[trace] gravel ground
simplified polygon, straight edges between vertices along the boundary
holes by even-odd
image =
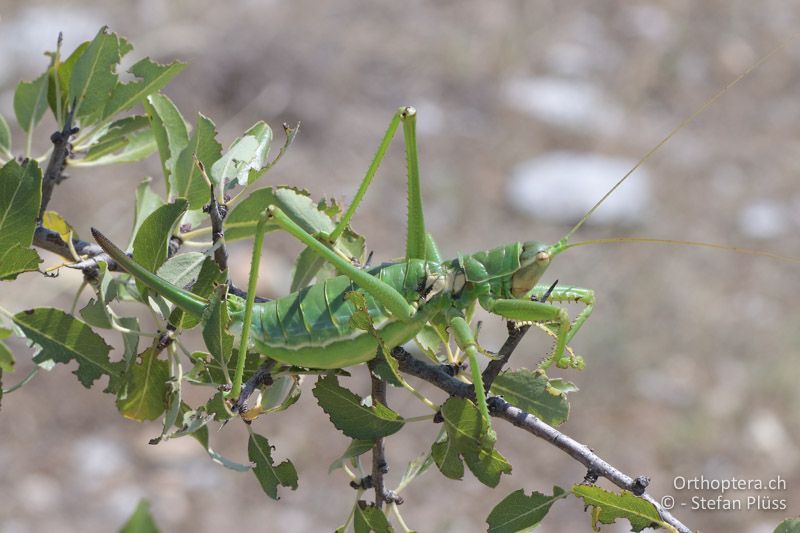
[[[34,78],[46,63],[40,52],[53,47],[58,30],[64,32],[67,50],[106,24],[132,40],[135,56],[186,60],[190,64],[167,91],[188,118],[200,111],[215,120],[225,146],[258,118],[274,125],[302,121],[302,132],[288,154],[264,181],[293,184],[346,201],[354,191],[396,106],[417,106],[426,221],[448,257],[517,240],[558,240],[619,175],[710,96],[797,29],[800,3],[779,1],[633,2],[366,2],[254,1],[231,2],[145,0],[131,4],[90,1],[49,2],[0,0],[0,113],[10,118],[15,80]],[[681,247],[624,244],[578,248],[557,258],[547,278],[594,288],[599,298],[595,313],[573,343],[588,365],[583,372],[562,373],[582,389],[571,396],[572,416],[563,429],[627,472],[652,476],[651,494],[676,496],[676,516],[702,531],[770,531],[780,519],[800,513],[800,425],[798,421],[800,349],[797,264],[763,257]],[[269,437],[278,458],[291,457],[300,472],[300,488],[274,503],[261,493],[254,477],[218,468],[189,438],[148,447],[159,426],[121,420],[109,396],[83,389],[65,367],[57,367],[5,399],[0,417],[0,533],[108,531],[121,525],[140,497],[149,498],[163,531],[309,531],[330,530],[345,519],[352,494],[342,473],[327,474],[327,466],[348,444],[316,406],[307,383],[299,407],[258,421],[256,430]],[[620,192],[621,202],[603,207],[576,238],[633,235],[724,243],[800,257],[800,188],[798,181],[800,42],[795,41],[739,84],[651,158]],[[432,470],[405,492],[404,518],[418,531],[480,531],[491,507],[518,488],[548,492],[554,484],[567,487],[583,478],[582,468],[555,449],[498,422],[499,448],[515,467],[494,491],[470,478],[453,483]],[[157,161],[74,174],[58,188],[53,204],[84,236],[94,224],[121,242],[129,233],[133,190],[142,177],[160,175]],[[403,254],[405,163],[398,143],[354,221],[380,260]],[[787,489],[759,494],[786,501],[786,510],[692,511],[692,496],[716,497],[718,493],[673,489],[673,478],[785,479]],[[68,306],[80,278],[66,272],[53,281],[29,277],[1,286],[0,305],[16,310],[37,305]],[[296,244],[278,235],[267,242],[262,295],[285,294]],[[390,441],[391,480],[397,482],[406,462],[425,450],[437,428],[420,424]],[[577,500],[558,502],[539,530],[548,532],[589,531],[589,518]],[[212,436],[217,450],[246,461],[246,432],[238,423]],[[517,366],[533,366],[550,342],[532,333],[515,356]],[[244,244],[232,248],[233,277],[241,283],[247,276],[249,251]],[[481,341],[491,348],[503,341],[504,322],[487,317]],[[31,368],[27,349],[17,343],[18,373],[4,378],[8,386]],[[421,414],[419,407],[396,393],[389,403],[407,415]],[[747,504],[745,491],[724,495]],[[46,126],[35,144],[47,146]],[[605,526],[603,531],[626,531],[625,526]]]

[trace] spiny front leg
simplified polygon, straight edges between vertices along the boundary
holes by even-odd
[[[531,295],[537,297],[538,301],[543,303],[548,300],[553,302],[566,303],[574,302],[584,304],[585,308],[580,312],[572,323],[569,331],[566,337],[566,343],[569,344],[574,336],[592,313],[595,302],[595,294],[593,290],[574,286],[554,286],[537,285],[531,290]],[[543,297],[549,292],[548,298]]]
[[[547,368],[555,361],[559,368],[567,368],[570,364],[570,356],[564,356],[567,341],[571,327],[569,315],[565,309],[545,303],[536,301],[511,299],[494,299],[485,297],[480,300],[481,306],[489,312],[514,321],[539,322],[553,323],[557,325],[556,338],[556,345],[552,355],[540,367]],[[549,289],[545,288],[543,293]]]

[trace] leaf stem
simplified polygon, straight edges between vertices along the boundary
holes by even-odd
[[[413,531],[407,525],[400,514],[399,507],[396,502],[390,502],[390,508],[396,518],[404,533],[412,533]]]
[[[435,416],[435,414],[433,415],[422,415],[414,417],[409,417],[402,419],[406,423],[410,423],[424,421],[432,420]]]
[[[2,389],[2,394],[5,395],[9,394],[15,391],[23,386],[32,380],[39,371],[39,367],[35,366],[23,380],[15,385],[7,389]]]

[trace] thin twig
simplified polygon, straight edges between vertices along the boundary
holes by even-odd
[[[33,244],[38,247],[59,255],[67,259],[73,259],[69,245],[62,239],[59,233],[41,226],[35,229]],[[105,254],[99,245],[78,239],[72,238],[72,244],[76,252],[80,255],[84,255],[97,260],[104,260],[109,266],[109,270],[115,270],[117,266],[115,261]]]
[[[644,476],[633,478],[625,474],[597,455],[587,446],[578,442],[532,415],[511,405],[500,397],[490,396],[487,400],[491,415],[503,419],[524,430],[548,442],[568,454],[586,467],[591,477],[604,477],[620,488],[631,491],[654,505],[663,520],[674,527],[681,533],[691,533],[690,529],[683,524],[661,505],[656,499],[644,492],[647,482]],[[394,350],[393,354],[398,361],[401,371],[429,382],[452,396],[475,399],[474,389],[470,384],[462,382],[448,374],[440,367],[415,358],[404,350]]]
[[[372,451],[373,458],[372,463],[372,482],[375,493],[375,504],[380,510],[387,499],[385,491],[384,474],[388,472],[388,464],[385,457],[384,439],[381,437],[375,440]],[[368,362],[368,367],[370,371],[371,385],[371,395],[373,403],[378,402],[388,407],[387,402],[386,383],[375,373],[375,369],[380,360],[379,359],[382,355],[379,348],[378,356]]]
[[[72,238],[72,245],[79,256],[88,256],[79,262],[65,265],[70,268],[82,270],[86,276],[91,278],[96,276],[99,262],[106,262],[108,271],[125,271],[117,263],[96,244]],[[72,259],[72,254],[69,245],[65,243],[58,233],[40,226],[35,230],[33,245],[45,249],[68,259]],[[168,243],[167,258],[172,257],[178,252],[182,244],[182,240],[176,236],[172,236]]]
[[[72,107],[66,119],[65,123],[61,131],[57,131],[51,135],[51,141],[53,144],[53,148],[42,182],[42,194],[38,220],[41,221],[44,213],[51,199],[53,191],[56,185],[65,179],[63,171],[66,166],[70,150],[69,138],[77,132],[80,130],[72,125],[75,108],[75,102],[74,101]]]
[[[229,285],[228,293],[239,297],[245,300],[247,296],[247,292],[234,286],[230,280]],[[255,300],[256,303],[262,303],[271,301],[271,299],[257,296],[256,295]]]
[[[513,352],[516,348],[531,326],[527,325],[518,326],[516,322],[512,321],[507,321],[508,336],[505,342],[498,352],[496,359],[492,359],[487,365],[482,374],[482,378],[485,390],[489,391],[493,382],[509,359]]]
[[[224,232],[223,223],[224,219],[227,214],[227,205],[218,203],[215,192],[213,183],[211,187],[210,202],[204,209],[210,216],[212,232],[212,241],[215,246],[214,259],[221,271],[227,270],[228,262],[228,255],[224,240]],[[201,167],[202,170],[202,164],[198,162]]]

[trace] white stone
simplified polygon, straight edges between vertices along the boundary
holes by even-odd
[[[553,77],[538,77],[513,79],[506,82],[503,88],[504,95],[508,105],[537,119],[557,127],[609,134],[620,131],[623,123],[623,116],[618,106],[612,102],[593,84],[582,80]]]
[[[559,151],[545,154],[520,164],[514,169],[507,183],[506,192],[509,201],[514,208],[533,217],[559,223],[574,224],[635,164],[635,160],[605,156],[600,154]],[[606,200],[590,219],[590,224],[635,224],[644,219],[650,200],[650,178],[644,170],[640,168]]]
[[[752,203],[744,208],[740,214],[738,222],[741,232],[748,237],[758,239],[766,239],[779,237],[786,232],[789,221],[786,212],[780,205],[775,202],[764,200],[760,200]]]

